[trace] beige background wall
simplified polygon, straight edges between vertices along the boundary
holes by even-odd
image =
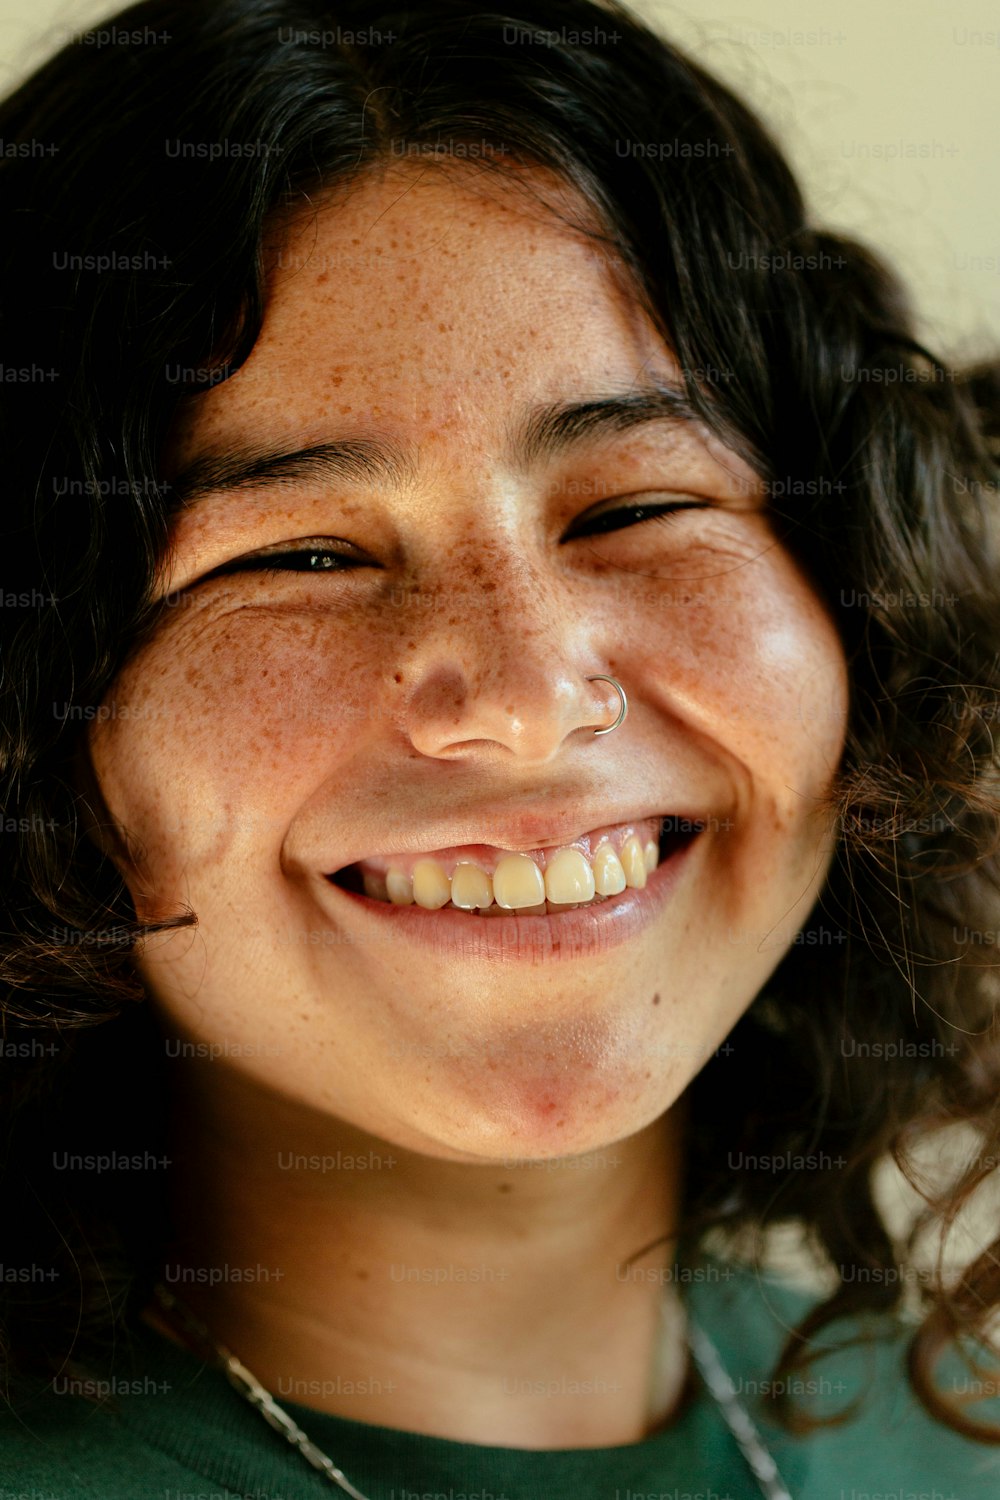
[[[1000,151],[1000,6],[993,0],[791,0],[734,3],[730,0],[635,0],[637,8],[753,102],[771,124],[799,170],[818,220],[865,238],[888,254],[912,285],[923,320],[922,333],[943,356],[971,357],[1000,348]],[[120,9],[106,0],[0,0],[0,76],[5,87],[44,57],[63,32],[84,29]]]

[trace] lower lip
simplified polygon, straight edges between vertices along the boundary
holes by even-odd
[[[692,851],[705,836],[702,831],[658,864],[643,889],[628,889],[599,903],[559,913],[485,919],[452,909],[429,910],[415,905],[394,905],[327,883],[340,899],[351,903],[357,915],[381,929],[380,942],[412,942],[448,958],[465,958],[497,964],[528,961],[533,963],[593,958],[633,940],[660,916],[683,874]]]

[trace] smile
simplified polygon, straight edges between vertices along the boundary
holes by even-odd
[[[658,865],[691,843],[705,826],[695,818],[664,816],[606,826],[584,834],[562,846],[519,853],[481,844],[425,853],[368,856],[327,877],[334,885],[378,902],[437,911],[445,907],[477,917],[539,916],[571,911],[581,906],[597,906],[627,890],[642,890]]]

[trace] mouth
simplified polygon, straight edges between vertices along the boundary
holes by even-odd
[[[549,916],[604,904],[627,890],[643,890],[654,871],[690,845],[705,828],[704,818],[667,814],[597,828],[559,846],[523,852],[485,845],[468,845],[426,853],[372,855],[325,876],[340,889],[389,905],[462,912],[473,918],[497,920],[518,916]]]

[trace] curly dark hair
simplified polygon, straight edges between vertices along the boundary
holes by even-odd
[[[168,1218],[157,1172],[85,1176],[57,1171],[57,1154],[162,1151],[166,1094],[162,1048],[130,956],[138,939],[197,918],[181,909],[143,926],[117,870],[84,831],[94,816],[80,771],[83,734],[125,660],[157,622],[150,588],[176,498],[164,475],[164,433],[179,404],[241,367],[262,326],[268,236],[311,194],[386,162],[394,142],[502,142],[505,159],[550,169],[589,204],[682,369],[692,410],[765,479],[774,521],[838,623],[853,685],[846,748],[830,799],[839,831],[832,867],[812,917],[732,1034],[732,1050],[709,1060],[691,1084],[684,1241],[693,1254],[709,1228],[756,1231],[797,1219],[838,1272],[837,1287],[784,1346],[778,1376],[812,1358],[811,1335],[838,1316],[897,1305],[912,1245],[895,1243],[875,1203],[873,1169],[891,1156],[917,1181],[912,1149],[942,1126],[963,1122],[977,1145],[961,1172],[929,1189],[921,1225],[950,1225],[1000,1159],[1000,1062],[996,1026],[1000,801],[992,723],[1000,711],[997,369],[951,370],[914,339],[912,312],[892,272],[857,242],[811,228],[799,189],[775,144],[745,104],[613,0],[509,0],[496,12],[455,0],[204,0],[145,0],[113,18],[106,46],[70,42],[0,106],[0,256],[3,262],[1,429],[9,536],[3,579],[2,774],[7,857],[2,863],[3,1264],[49,1266],[50,1277],[0,1283],[0,1338],[9,1374],[99,1356],[147,1300]],[[933,1382],[936,1356],[965,1335],[981,1338],[1000,1299],[1000,1239],[957,1274],[926,1275],[909,1376],[926,1409],[964,1434],[996,1442],[1000,1433],[960,1411]],[[163,141],[268,143],[262,152],[169,153]],[[523,31],[550,33],[544,45],[509,45]]]

